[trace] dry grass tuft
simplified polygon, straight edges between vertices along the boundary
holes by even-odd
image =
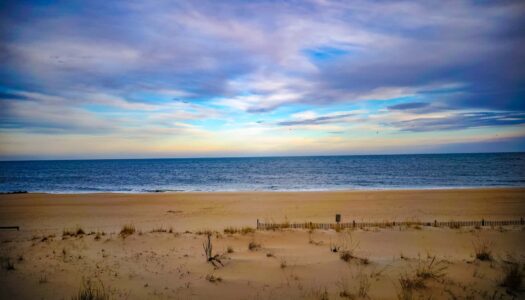
[[[68,237],[82,237],[85,233],[85,231],[80,227],[78,226],[74,229],[63,229],[62,238],[65,239]],[[47,240],[49,237],[45,239]]]
[[[110,299],[109,295],[106,291],[103,284],[100,280],[98,282],[94,282],[89,279],[84,279],[79,290],[78,294],[71,299],[78,300],[106,300]]]
[[[492,252],[493,244],[486,241],[481,240],[477,239],[479,240],[473,242],[473,245],[476,259],[480,260],[481,261],[491,261],[493,260],[493,256]]]
[[[398,299],[412,299],[413,291],[415,290],[426,289],[426,281],[431,279],[435,280],[439,280],[443,278],[446,274],[445,270],[447,269],[444,261],[437,261],[435,256],[425,261],[419,260],[418,265],[414,273],[406,273],[402,274],[398,280],[401,288],[401,290],[398,294]]]
[[[417,267],[416,272],[416,276],[424,280],[429,279],[435,279],[435,280],[443,278],[446,274],[445,269],[446,271],[447,267],[442,261],[436,261],[436,257],[434,256],[427,263],[420,260]]]
[[[5,257],[5,260],[3,264],[4,269],[8,271],[13,271],[15,270],[15,266],[14,264],[8,256],[6,259]]]
[[[254,242],[256,241],[251,241],[248,246],[248,249],[251,251],[255,251],[261,248],[261,244]]]
[[[234,253],[234,251],[233,247],[229,246],[227,248],[227,253],[231,253],[229,254]]]
[[[280,261],[280,268],[283,269],[287,267],[287,262],[285,258],[281,258]]]
[[[239,233],[243,235],[250,234],[255,232],[255,229],[251,227],[247,226],[240,228],[232,227],[228,227],[224,229],[224,233],[227,234],[234,234]]]
[[[213,274],[209,274],[205,276],[206,280],[213,283],[222,282],[222,278],[221,277],[212,275]]]
[[[119,234],[122,238],[125,238],[135,233],[136,231],[135,226],[131,224],[127,224],[123,226]]]

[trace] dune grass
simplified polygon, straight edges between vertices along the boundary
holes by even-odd
[[[72,297],[73,300],[106,300],[110,299],[108,292],[106,291],[102,281],[95,282],[92,280],[84,278],[81,284],[81,286],[76,296]]]
[[[479,240],[474,241],[473,244],[475,256],[476,259],[482,261],[492,261],[493,259],[493,254],[492,252],[493,244],[487,241],[478,239]]]
[[[136,231],[135,226],[131,224],[127,224],[123,226],[119,234],[122,238],[125,238],[135,233]]]

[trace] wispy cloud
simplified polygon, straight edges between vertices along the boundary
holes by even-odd
[[[518,125],[525,124],[525,113],[503,112],[472,112],[470,113],[455,113],[447,117],[425,118],[420,118],[392,123],[391,125],[404,131],[424,132],[429,131],[457,130],[477,127],[500,126]]]

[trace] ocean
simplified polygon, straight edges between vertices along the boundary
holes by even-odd
[[[297,191],[410,189],[474,188],[479,187],[525,187],[525,153],[490,153],[486,154],[441,154],[395,155],[329,156],[294,157],[220,158],[166,159],[75,160],[39,161],[0,161],[0,192],[19,191],[57,193],[116,192],[215,191]]]

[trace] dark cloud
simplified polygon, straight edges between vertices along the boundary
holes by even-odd
[[[456,113],[450,116],[435,118],[421,118],[410,120],[391,123],[388,124],[403,131],[420,132],[438,131],[457,130],[479,127],[494,126],[504,126],[525,124],[525,113],[505,112],[477,112],[473,113]]]

